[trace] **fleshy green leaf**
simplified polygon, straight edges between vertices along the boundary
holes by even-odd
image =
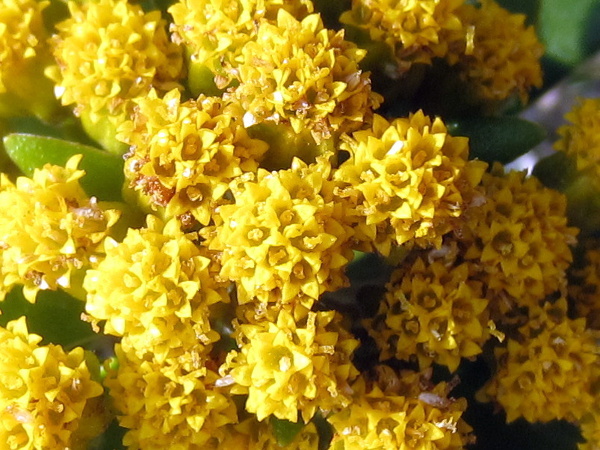
[[[271,415],[270,419],[270,423],[275,437],[279,446],[283,447],[287,446],[292,443],[298,434],[302,429],[304,427],[304,423],[301,421],[294,423],[284,419],[279,419]]]
[[[25,134],[10,134],[4,138],[4,144],[7,154],[25,175],[31,176],[36,168],[41,168],[47,163],[58,165],[64,165],[71,156],[82,153],[83,157],[79,167],[87,172],[81,180],[81,185],[89,195],[105,201],[122,201],[121,191],[124,183],[123,159],[116,155],[108,153],[92,147],[77,143],[49,137]]]
[[[448,131],[454,136],[467,136],[470,140],[470,157],[490,162],[496,161],[505,164],[526,153],[545,139],[547,133],[540,125],[515,117],[507,116],[505,117],[487,117],[468,119],[448,123]]]

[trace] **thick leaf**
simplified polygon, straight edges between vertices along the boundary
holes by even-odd
[[[81,144],[49,137],[24,134],[10,134],[4,138],[4,144],[7,154],[25,175],[31,176],[36,168],[41,168],[47,163],[58,165],[64,165],[72,155],[82,154],[83,158],[79,167],[87,172],[81,180],[81,185],[89,195],[105,201],[122,201],[121,191],[124,183],[123,161],[121,157]]]
[[[287,446],[292,443],[298,434],[302,429],[304,427],[304,423],[301,421],[294,423],[284,419],[279,419],[271,415],[270,419],[270,423],[275,437],[279,446],[283,447]]]
[[[567,156],[564,152],[558,151],[538,161],[533,170],[532,175],[536,176],[545,186],[556,190],[563,191],[573,182],[577,175],[576,165],[575,161]]]
[[[506,164],[526,153],[545,139],[546,133],[542,127],[534,123],[515,117],[487,117],[468,119],[448,123],[448,130],[454,136],[467,136],[470,140],[470,157],[490,162],[496,161]]]

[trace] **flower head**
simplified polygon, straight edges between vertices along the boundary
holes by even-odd
[[[260,302],[303,303],[310,307],[324,291],[332,291],[347,284],[343,269],[353,256],[348,244],[352,229],[343,222],[343,206],[333,200],[328,179],[331,169],[329,161],[324,156],[310,166],[295,158],[291,169],[271,173],[260,168],[255,178],[243,177],[231,184],[235,204],[220,206],[218,213],[218,224],[208,243],[209,249],[221,252],[222,277],[238,283],[238,299],[241,304],[255,300]]]
[[[232,351],[220,371],[223,376],[231,377],[235,381],[231,393],[247,393],[246,411],[256,414],[259,421],[272,414],[277,418],[297,422],[299,413],[306,424],[319,408],[326,411],[347,406],[351,400],[348,396],[348,382],[355,378],[358,373],[349,359],[358,344],[341,326],[340,317],[335,311],[319,312],[307,312],[303,318],[297,319],[286,308],[282,308],[275,321],[264,321],[252,324],[240,324],[236,334],[240,351]]]
[[[570,279],[568,288],[570,303],[574,310],[576,317],[581,317],[586,319],[588,327],[596,330],[600,329],[600,250],[593,248],[585,251],[584,260],[584,265],[581,269],[573,268],[571,272],[572,279]]]
[[[394,0],[358,0],[352,2],[352,9],[342,14],[340,20],[345,24],[368,32],[370,39],[375,42],[383,42],[389,47],[396,60],[397,68],[399,74],[409,69],[413,63],[420,63],[431,64],[432,58],[446,56],[449,46],[457,39],[464,38],[463,25],[456,12],[463,0],[424,0],[410,2]]]
[[[9,322],[6,329],[0,328],[0,409],[0,439],[9,450],[25,449],[30,450],[52,448],[85,448],[84,440],[92,438],[96,435],[89,435],[89,430],[97,430],[98,434],[102,431],[103,424],[96,428],[92,423],[84,424],[82,419],[86,414],[86,408],[93,407],[103,392],[102,386],[93,379],[87,366],[84,351],[80,346],[67,353],[58,345],[39,346],[42,337],[28,333],[25,318],[23,317],[18,320]],[[102,415],[97,415],[92,421],[103,421]]]
[[[369,332],[375,339],[381,350],[380,360],[384,360],[392,357],[408,360],[415,354],[418,359],[421,370],[429,367],[433,362],[448,366],[451,371],[455,371],[462,357],[472,357],[482,352],[482,345],[486,342],[490,335],[487,329],[489,314],[486,309],[488,301],[483,298],[482,284],[471,277],[470,264],[466,263],[449,266],[438,260],[429,263],[418,256],[414,261],[406,262],[393,274],[391,283],[387,287],[387,294],[381,303],[377,315],[370,323]]]
[[[335,171],[334,178],[339,184],[339,195],[356,199],[356,210],[363,218],[358,224],[358,232],[364,236],[363,240],[375,242],[376,249],[385,254],[389,253],[391,243],[401,244],[413,242],[420,246],[439,245],[443,234],[452,230],[453,219],[460,217],[463,213],[474,186],[478,184],[486,165],[478,161],[467,162],[468,147],[466,138],[450,136],[441,119],[430,119],[420,111],[407,118],[398,118],[391,122],[376,114],[371,128],[354,133],[345,139],[342,148],[350,153],[350,158]],[[384,237],[377,236],[383,232]]]
[[[357,65],[366,53],[344,38],[343,32],[335,32],[325,28],[319,15],[313,14],[299,21],[284,10],[279,10],[276,23],[261,22],[255,38],[247,43],[232,69],[239,84],[231,93],[240,103],[246,112],[245,121],[252,124],[267,121],[277,123],[281,121],[288,122],[298,134],[305,126],[311,130],[316,141],[329,138],[333,132],[349,132],[358,128],[372,116],[372,108],[377,108],[383,99],[371,91],[371,83],[367,73],[362,73]]]
[[[411,374],[400,373],[401,378],[406,376],[416,383],[412,386],[407,386],[406,380],[402,380],[400,392],[386,389],[377,382],[370,386],[362,376],[353,384],[354,400],[348,407],[327,418],[335,430],[331,446],[332,450],[354,450],[382,448],[397,449],[409,448],[422,450],[431,449],[461,449],[472,440],[469,436],[470,428],[460,417],[467,407],[466,399],[453,399],[448,397],[449,388],[447,383],[433,385],[421,376],[416,377]]]
[[[149,197],[151,204],[166,207],[165,213],[169,218],[189,213],[202,224],[208,225],[217,205],[223,202],[223,197],[228,190],[230,181],[246,172],[252,172],[257,169],[259,160],[267,148],[267,144],[257,139],[251,139],[242,124],[241,116],[235,106],[216,97],[201,97],[194,101],[181,102],[179,90],[172,90],[161,99],[154,90],[147,97],[136,100],[137,108],[133,118],[120,126],[118,137],[131,146],[131,152],[126,155],[126,175],[134,189]]]
[[[207,448],[211,442],[218,442],[224,438],[227,424],[238,423],[236,406],[225,388],[218,385],[219,375],[215,372],[216,364],[209,356],[207,352],[197,351],[186,346],[180,347],[167,359],[159,361],[149,353],[141,358],[117,345],[116,352],[120,365],[116,372],[110,373],[105,382],[117,411],[120,425],[128,430],[123,439],[124,445],[136,448],[181,450]]]
[[[600,129],[600,99],[584,99],[564,116],[570,123],[559,128],[558,132],[561,137],[556,143],[555,147],[560,150],[575,158],[578,171],[589,171],[596,177],[600,176],[600,135],[597,130]]]
[[[37,292],[45,289],[72,288],[73,273],[82,273],[93,265],[103,253],[102,243],[119,217],[119,211],[110,209],[104,210],[94,197],[88,197],[79,184],[79,179],[86,173],[76,168],[82,156],[78,155],[71,158],[64,167],[46,165],[41,169],[36,169],[32,178],[19,177],[14,185],[3,174],[0,183],[0,208],[11,213],[0,215],[0,270],[1,298],[15,285],[24,285],[24,295],[30,302],[34,302]]]
[[[179,222],[174,219],[165,224],[153,216],[148,216],[147,229],[130,229],[121,244],[111,240],[105,243],[106,257],[96,268],[87,272],[84,284],[87,294],[86,311],[94,321],[106,321],[103,332],[118,336],[128,336],[121,345],[125,350],[136,352],[141,359],[146,353],[152,353],[159,362],[163,361],[175,347],[205,347],[221,338],[209,324],[209,306],[228,299],[227,294],[215,282],[209,268],[211,261],[204,256],[193,240],[193,235],[186,235],[180,231]]]
[[[457,15],[468,31],[468,43],[459,55],[450,54],[447,59],[452,63],[457,63],[462,77],[472,86],[478,98],[490,101],[502,101],[517,93],[525,104],[528,99],[528,91],[533,87],[542,87],[542,74],[540,60],[544,50],[532,26],[525,26],[526,15],[522,14],[514,14],[501,7],[494,0],[482,0],[479,7],[467,2],[457,10]]]
[[[596,399],[591,395],[592,365],[598,363],[597,347],[595,336],[585,328],[585,319],[570,320],[566,315],[566,302],[563,298],[555,304],[548,303],[537,311],[537,315],[532,314],[529,322],[519,329],[521,335],[519,339],[509,339],[506,347],[496,349],[496,356],[498,363],[497,372],[484,390],[486,394],[501,405],[506,412],[508,423],[522,416],[529,422],[546,422],[557,419],[578,420],[587,412]]]
[[[114,127],[124,120],[133,108],[132,99],[146,95],[152,87],[165,91],[175,87],[182,70],[182,57],[180,48],[169,41],[165,28],[165,23],[159,11],[144,13],[140,5],[134,5],[125,0],[100,0],[96,2],[69,2],[70,17],[56,26],[59,32],[52,40],[53,49],[58,65],[58,70],[51,74],[57,85],[56,92],[64,105],[75,105],[75,114],[84,114],[93,124],[107,116]]]
[[[21,76],[20,72],[24,69],[25,65],[37,55],[40,47],[43,47],[46,34],[43,23],[42,14],[43,9],[48,6],[49,2],[32,0],[5,0],[0,5],[0,93],[8,92],[6,83],[11,83],[11,78]]]

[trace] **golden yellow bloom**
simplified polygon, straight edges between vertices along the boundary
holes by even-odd
[[[319,15],[314,13],[299,21],[284,10],[280,10],[275,24],[261,22],[255,39],[247,43],[232,69],[239,84],[230,94],[240,102],[246,112],[244,119],[247,126],[265,121],[277,123],[281,121],[289,122],[294,130],[299,134],[305,126],[311,130],[317,143],[330,137],[334,131],[349,132],[358,128],[372,116],[372,108],[377,108],[383,99],[372,91],[368,74],[360,71],[358,64],[366,52],[357,48],[355,44],[345,40],[342,32],[335,32],[325,28]]]
[[[570,123],[559,128],[558,132],[561,137],[555,144],[555,148],[565,152],[576,159],[577,169],[580,171],[588,171],[596,177],[600,177],[600,135],[598,131],[600,128],[600,99],[591,98],[582,100],[570,112],[565,115],[565,119]]]
[[[408,360],[415,356],[418,360],[420,369],[424,369],[435,363],[448,366],[451,372],[456,370],[462,358],[470,358],[482,352],[482,346],[490,336],[487,326],[489,314],[486,308],[488,302],[483,298],[482,283],[471,278],[469,263],[455,264],[449,266],[438,260],[428,263],[419,256],[413,261],[405,262],[393,274],[384,299],[375,318],[369,321],[368,331],[374,338],[381,351],[380,361],[393,357]]]
[[[260,302],[303,303],[309,308],[323,292],[336,290],[347,283],[343,269],[354,256],[348,244],[352,231],[343,221],[343,204],[333,201],[328,180],[331,169],[329,161],[324,156],[310,166],[295,158],[291,169],[270,172],[260,169],[255,177],[242,177],[231,184],[235,204],[221,206],[218,211],[219,222],[208,244],[209,249],[221,252],[221,277],[237,282],[239,303],[244,303],[256,300]]]
[[[180,48],[169,41],[165,28],[166,22],[162,19],[159,11],[144,13],[141,7],[124,0],[100,0],[96,2],[85,2],[81,5],[75,2],[69,2],[70,18],[56,25],[59,32],[52,40],[54,54],[58,64],[57,70],[50,74],[57,84],[56,92],[63,105],[75,105],[75,113],[91,124],[90,129],[103,118],[107,118],[112,128],[116,128],[133,109],[132,99],[147,95],[152,87],[164,91],[172,89],[181,75],[183,62]]]
[[[306,424],[319,409],[328,411],[346,407],[350,402],[348,385],[358,374],[350,359],[358,343],[340,324],[341,316],[334,311],[308,312],[303,318],[297,319],[286,309],[282,308],[275,321],[264,321],[253,324],[240,324],[237,330],[237,339],[240,350],[230,352],[220,370],[221,375],[232,382],[231,392],[235,394],[247,394],[246,411],[254,413],[259,421],[270,415],[296,423],[300,416]]]
[[[519,329],[521,336],[519,340],[509,339],[506,348],[498,348],[495,353],[498,364],[497,371],[484,391],[488,395],[505,409],[508,423],[522,416],[529,422],[546,422],[557,419],[578,420],[587,412],[596,399],[591,395],[592,365],[598,363],[598,349],[595,336],[585,328],[585,319],[570,320],[566,315],[566,302],[563,298],[555,304],[547,304],[524,326]]]
[[[389,254],[391,242],[401,245],[411,241],[421,246],[440,246],[442,235],[453,229],[453,219],[460,217],[464,211],[473,187],[478,184],[486,166],[484,162],[474,161],[468,162],[468,143],[466,138],[450,136],[443,122],[438,118],[432,120],[420,111],[407,118],[398,118],[391,122],[376,114],[371,128],[353,133],[351,137],[347,137],[341,147],[350,153],[350,158],[335,171],[334,178],[339,184],[339,195],[356,199],[358,213],[365,218],[357,224],[357,232],[366,241],[373,241],[376,248],[383,254]]]
[[[82,155],[71,157],[64,167],[45,165],[43,169],[36,170],[32,178],[19,177],[13,185],[3,173],[0,182],[0,208],[8,213],[0,215],[0,299],[14,286],[22,284],[25,297],[33,303],[39,290],[65,288],[77,288],[85,271],[96,263],[103,253],[102,243],[119,217],[120,212],[112,209],[104,210],[94,197],[88,198],[78,181],[86,172],[76,169]]]
[[[460,418],[468,405],[466,399],[448,399],[448,387],[446,383],[441,383],[436,386],[416,387],[416,393],[386,391],[377,384],[369,387],[362,376],[351,386],[355,392],[354,401],[346,408],[328,418],[334,429],[334,435],[330,449],[335,450],[395,449],[416,449],[420,450],[439,449],[461,449],[472,440],[469,436],[470,427]],[[417,381],[425,381],[418,377]]]
[[[209,321],[209,306],[230,299],[212,278],[209,268],[211,262],[194,243],[194,235],[186,235],[180,231],[179,222],[174,219],[165,224],[155,217],[147,216],[147,229],[130,229],[121,244],[109,239],[105,242],[106,258],[93,270],[89,270],[83,283],[87,293],[86,311],[94,321],[105,321],[104,333],[129,338],[121,344],[126,352],[135,352],[141,359],[147,353],[152,353],[157,361],[162,362],[174,348],[193,345],[206,346],[219,340],[220,336],[211,327]]]
[[[264,21],[273,22],[276,18],[278,9],[284,9],[300,20],[313,11],[313,3],[309,0],[243,0],[239,1],[221,0],[179,0],[168,9],[173,18],[171,29],[175,41],[184,43],[187,47],[187,52],[190,59],[190,77],[209,77],[218,89],[222,89],[229,85],[235,77],[228,69],[236,64],[236,58],[241,55],[245,44],[256,37],[258,24]],[[192,84],[195,80],[189,80]]]
[[[467,240],[472,239],[466,258],[480,266],[481,270],[477,276],[487,289],[486,297],[491,301],[490,306],[494,312],[493,319],[501,323],[507,319],[507,313],[515,314],[520,307],[536,308],[539,302],[549,295],[566,288],[566,271],[572,261],[571,245],[576,243],[577,229],[568,227],[565,214],[566,202],[564,195],[550,189],[544,188],[538,180],[521,172],[514,171],[504,174],[501,166],[496,164],[491,173],[484,175],[481,188],[484,204],[467,212],[467,227],[461,230]]]
[[[494,0],[480,0],[480,6],[475,6],[467,2],[455,12],[467,31],[468,41],[461,54],[449,54],[448,59],[452,64],[457,62],[462,77],[473,87],[477,97],[483,100],[496,101],[504,100],[514,94],[518,94],[522,102],[526,103],[528,99],[528,91],[533,87],[542,87],[542,74],[540,62],[544,49],[537,37],[533,27],[525,25],[526,16],[522,14],[514,14],[501,7]]]
[[[86,443],[79,439],[96,437],[88,434],[89,430],[78,429],[85,426],[96,429],[98,434],[102,431],[102,426],[94,427],[91,423],[84,425],[82,421],[86,408],[94,405],[103,392],[102,386],[93,380],[86,363],[83,349],[79,347],[67,353],[58,345],[39,346],[40,336],[28,333],[25,317],[9,322],[6,329],[0,328],[0,420],[0,442],[4,442],[3,448],[14,450],[21,449],[26,450],[69,448],[84,449]],[[94,420],[102,422],[103,418],[99,413]]]
[[[446,56],[451,45],[457,40],[464,40],[463,24],[457,14],[457,10],[464,0],[424,0],[414,1],[384,0],[353,0],[352,9],[342,14],[340,21],[345,24],[368,32],[370,39],[375,42],[383,42],[389,47],[396,60],[398,74],[407,71],[413,63],[421,63],[430,64],[433,58]]]
[[[161,99],[154,90],[147,97],[136,100],[137,108],[132,120],[120,125],[118,138],[132,147],[127,156],[125,173],[133,188],[140,191],[155,205],[166,207],[165,213],[168,218],[190,213],[201,223],[205,225],[209,223],[217,205],[222,202],[230,181],[244,173],[256,171],[260,159],[267,148],[267,143],[250,138],[244,128],[237,107],[216,97],[202,97],[181,103],[179,90],[172,90]]]
[[[215,372],[217,364],[206,353],[183,347],[175,349],[172,357],[160,362],[149,352],[141,359],[117,345],[116,352],[119,362],[119,367],[117,373],[110,373],[105,383],[109,390],[121,426],[128,429],[123,440],[124,445],[130,448],[188,450],[203,450],[210,440],[220,442],[225,436],[227,424],[237,423],[237,414],[235,405],[226,388],[219,385],[219,375]]]
[[[568,290],[570,302],[574,310],[576,317],[581,317],[586,319],[588,327],[596,330],[600,329],[600,250],[594,248],[586,250],[584,257],[585,261],[585,265],[579,269],[573,268],[571,272],[572,278],[569,283]]]
[[[26,65],[27,61],[32,59],[37,55],[38,47],[43,46],[46,35],[42,18],[42,10],[48,6],[49,2],[45,1],[25,0],[5,0],[0,5],[0,94],[8,91],[6,84],[11,82],[11,78],[21,76],[21,72]]]

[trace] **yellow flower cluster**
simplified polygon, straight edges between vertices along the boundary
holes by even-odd
[[[238,301],[243,304],[251,301],[268,302],[279,304],[301,303],[310,308],[323,292],[336,290],[347,283],[343,269],[353,256],[349,243],[353,231],[345,223],[343,205],[336,202],[331,194],[333,189],[330,180],[331,165],[326,157],[321,157],[315,164],[308,165],[296,158],[290,169],[270,172],[260,168],[256,177],[243,177],[231,184],[235,204],[221,206],[218,211],[218,225],[208,242],[208,247],[221,253],[221,277],[237,282]]]
[[[237,414],[235,405],[225,386],[219,386],[219,376],[215,370],[218,364],[207,352],[194,352],[187,346],[173,349],[169,358],[160,361],[150,353],[141,358],[117,345],[115,350],[119,363],[118,371],[110,373],[104,384],[109,388],[113,404],[117,411],[120,425],[128,429],[123,439],[123,444],[129,448],[141,448],[151,450],[159,450],[167,448],[175,450],[201,450],[207,448],[223,448],[218,445],[226,436],[226,424],[238,423]]]
[[[59,67],[49,73],[56,83],[55,90],[63,105],[75,105],[75,113],[92,124],[97,123],[106,117],[115,129],[133,109],[132,99],[146,95],[152,87],[165,91],[175,87],[182,72],[183,62],[180,48],[169,41],[165,28],[166,23],[158,10],[145,14],[140,5],[134,5],[125,0],[100,0],[96,2],[69,2],[70,17],[56,26],[60,32],[52,37],[53,52]]]
[[[0,95],[12,90],[13,85],[22,74],[27,72],[27,64],[37,55],[39,47],[44,45],[46,35],[42,18],[42,11],[48,6],[49,2],[32,0],[5,0],[0,5]]]
[[[600,330],[600,250],[596,248],[591,248],[586,251],[584,256],[585,264],[582,268],[572,270],[570,275],[574,278],[569,284],[568,289],[570,304],[573,307],[576,317],[581,317],[586,319],[587,325],[590,329]]]
[[[470,209],[465,227],[461,229],[463,251],[466,259],[473,262],[477,267],[475,275],[486,287],[493,320],[500,323],[508,321],[510,315],[518,314],[520,308],[536,309],[547,296],[558,291],[564,293],[566,286],[566,271],[572,261],[572,253],[570,247],[576,243],[577,229],[567,226],[565,197],[556,191],[544,188],[536,178],[526,177],[524,172],[513,171],[504,174],[501,166],[496,164],[491,173],[484,175],[481,187],[483,205]]]
[[[283,307],[274,321],[266,320],[238,325],[236,337],[240,350],[231,352],[219,371],[225,380],[230,380],[233,384],[231,390],[233,394],[247,394],[246,411],[254,413],[259,421],[270,415],[297,423],[299,415],[306,424],[318,410],[329,411],[346,407],[350,404],[349,383],[359,374],[349,359],[359,343],[341,325],[341,316],[334,311],[306,312],[299,317]]]
[[[539,61],[544,51],[532,26],[525,26],[526,15],[514,14],[501,7],[494,0],[481,0],[479,7],[466,3],[460,9],[459,16],[465,28],[469,30],[469,41],[465,52],[449,56],[451,63],[456,57],[462,78],[466,80],[475,92],[478,98],[488,101],[501,101],[517,93],[523,103],[527,103],[529,90],[533,87],[542,87],[542,73]]]
[[[413,1],[408,2],[396,0],[358,0],[352,2],[352,9],[342,14],[340,22],[367,32],[372,41],[385,43],[391,50],[396,59],[399,74],[409,69],[413,63],[421,63],[430,64],[434,57],[444,57],[455,41],[464,40],[463,25],[457,13],[458,8],[463,4],[463,0],[435,0]]]
[[[433,362],[448,366],[453,373],[458,366],[462,357],[469,358],[477,355],[482,352],[482,346],[490,336],[487,327],[489,313],[486,309],[488,301],[483,298],[482,283],[472,278],[470,272],[470,264],[466,263],[450,265],[438,260],[429,264],[418,256],[415,261],[404,261],[399,269],[393,274],[384,299],[380,304],[378,312],[374,319],[368,321],[367,328],[380,348],[380,361],[393,357],[408,360],[416,356],[421,370],[429,367]]]
[[[147,216],[147,229],[130,229],[122,243],[110,239],[105,242],[106,257],[96,268],[87,272],[84,283],[87,294],[86,311],[94,321],[105,321],[104,333],[123,337],[122,346],[125,351],[134,352],[141,358],[147,353],[152,353],[159,362],[164,361],[172,350],[179,347],[202,349],[221,338],[211,327],[209,321],[209,309],[212,304],[229,300],[227,295],[212,278],[209,266],[211,262],[196,244],[193,235],[185,235],[180,230],[178,221],[172,220],[165,224],[155,217]]]
[[[575,158],[578,170],[583,172],[588,171],[597,179],[600,175],[600,136],[598,132],[600,125],[600,99],[594,98],[581,100],[579,104],[564,116],[570,123],[559,128],[558,132],[561,137],[555,144],[555,148],[562,151]]]
[[[10,212],[0,216],[0,300],[4,297],[14,285],[23,285],[24,296],[33,303],[39,290],[64,288],[78,290],[85,271],[96,263],[104,253],[103,242],[121,214],[118,210],[104,208],[92,197],[88,197],[79,184],[79,179],[86,173],[77,169],[81,156],[75,156],[68,161],[65,167],[47,165],[42,169],[36,170],[32,178],[19,177],[14,185],[3,173],[0,182],[0,210]]]
[[[371,387],[362,376],[353,385],[355,399],[350,406],[328,418],[334,429],[334,435],[330,448],[334,450],[391,449],[413,449],[417,450],[438,449],[461,449],[472,440],[469,435],[471,428],[460,418],[468,405],[465,399],[456,400],[448,397],[450,384],[444,383],[433,385],[422,374],[401,372],[393,390],[377,381]]]
[[[172,217],[190,214],[202,224],[208,225],[217,205],[224,202],[223,198],[229,188],[230,181],[246,172],[256,171],[260,159],[268,146],[265,142],[255,139],[251,139],[243,126],[237,105],[229,103],[218,97],[200,97],[196,100],[181,101],[180,91],[172,90],[161,99],[153,89],[147,97],[136,100],[136,111],[131,120],[123,123],[119,128],[118,138],[132,147],[127,156],[125,173],[133,188],[146,196],[152,205],[165,207],[165,216]]]
[[[237,57],[241,55],[245,44],[256,37],[257,25],[266,20],[272,23],[276,19],[278,9],[284,9],[300,20],[313,11],[313,3],[309,0],[244,0],[232,2],[228,0],[179,0],[168,9],[173,18],[171,29],[175,41],[185,43],[190,61],[192,77],[197,70],[203,76],[213,78],[217,88],[222,89],[228,86],[235,77],[230,68],[235,66]]]
[[[379,115],[375,115],[372,127],[354,133],[341,144],[341,148],[349,152],[350,158],[341,165],[334,175],[341,196],[346,197],[355,202],[357,214],[364,219],[357,224],[357,233],[363,240],[371,242],[384,255],[389,254],[391,243],[402,244],[409,242],[425,247],[440,245],[443,235],[453,229],[453,223],[464,211],[470,200],[470,195],[480,180],[487,165],[479,161],[468,161],[468,146],[466,138],[450,136],[443,122],[439,118],[431,119],[420,111],[405,118],[399,118],[389,122]]]
[[[277,123],[289,121],[296,134],[306,127],[311,130],[316,141],[331,137],[332,132],[353,131],[370,119],[372,108],[377,108],[383,99],[371,91],[371,83],[367,73],[362,73],[357,65],[366,52],[343,38],[343,32],[336,32],[325,28],[319,15],[313,14],[299,21],[284,10],[280,10],[275,24],[262,23],[255,38],[245,45],[234,69],[239,85],[231,93],[240,103],[246,112],[245,121],[249,125],[266,121]]]
[[[569,319],[566,314],[566,300],[562,299],[553,304],[548,303],[531,315],[529,322],[519,329],[520,335],[519,339],[509,339],[506,347],[496,349],[497,371],[488,385],[483,391],[501,405],[506,412],[508,423],[522,416],[529,422],[546,422],[557,419],[578,420],[589,410],[596,400],[592,394],[591,383],[592,379],[592,365],[598,363],[598,349],[596,343],[596,336],[586,329],[585,319]]]
[[[103,389],[101,385],[94,381],[86,364],[86,357],[81,346],[66,353],[61,346],[52,345],[40,346],[41,336],[28,333],[25,317],[19,319],[9,322],[6,329],[0,328],[0,429],[0,438],[3,448],[11,450],[28,450],[69,448],[83,450],[89,440],[101,433],[105,425],[101,413],[89,416],[87,421],[81,418],[87,415],[85,410],[91,408],[97,409],[102,399]]]

